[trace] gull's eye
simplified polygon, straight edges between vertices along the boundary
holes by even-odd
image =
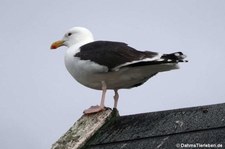
[[[71,36],[72,34],[73,33],[68,33],[68,36]]]

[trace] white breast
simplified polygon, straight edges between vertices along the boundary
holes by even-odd
[[[108,68],[95,63],[90,61],[91,60],[80,60],[80,58],[73,56],[80,51],[80,49],[74,50],[77,47],[72,47],[67,50],[67,51],[64,58],[66,68],[73,77],[76,80],[83,85],[87,86],[88,87],[97,89],[101,89],[101,80],[99,80],[99,77],[95,79],[95,76],[100,73],[104,73],[108,71]]]

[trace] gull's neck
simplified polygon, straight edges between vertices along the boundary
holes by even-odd
[[[68,48],[66,54],[72,54],[73,55],[79,52],[80,52],[80,47],[81,47],[86,44],[93,42],[95,40],[92,38],[88,38],[90,39],[86,39],[74,44],[69,47]]]

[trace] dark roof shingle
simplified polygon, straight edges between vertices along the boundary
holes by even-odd
[[[116,117],[114,121],[110,121],[97,131],[97,132],[88,142],[84,148],[97,149],[135,149],[164,148],[169,148],[173,149],[177,148],[176,146],[188,144],[196,145],[213,144],[219,145],[222,144],[225,148],[225,104],[217,104],[215,105],[203,106],[199,107],[185,108],[181,109],[164,111],[147,113],[132,115]]]

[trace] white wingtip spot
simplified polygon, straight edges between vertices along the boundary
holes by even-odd
[[[156,60],[158,61],[160,61],[158,62],[165,60],[163,59],[159,58],[161,59]]]
[[[181,58],[184,59],[188,56],[185,55],[181,55]]]
[[[176,53],[174,55],[178,57],[183,55],[179,54],[181,53]]]

